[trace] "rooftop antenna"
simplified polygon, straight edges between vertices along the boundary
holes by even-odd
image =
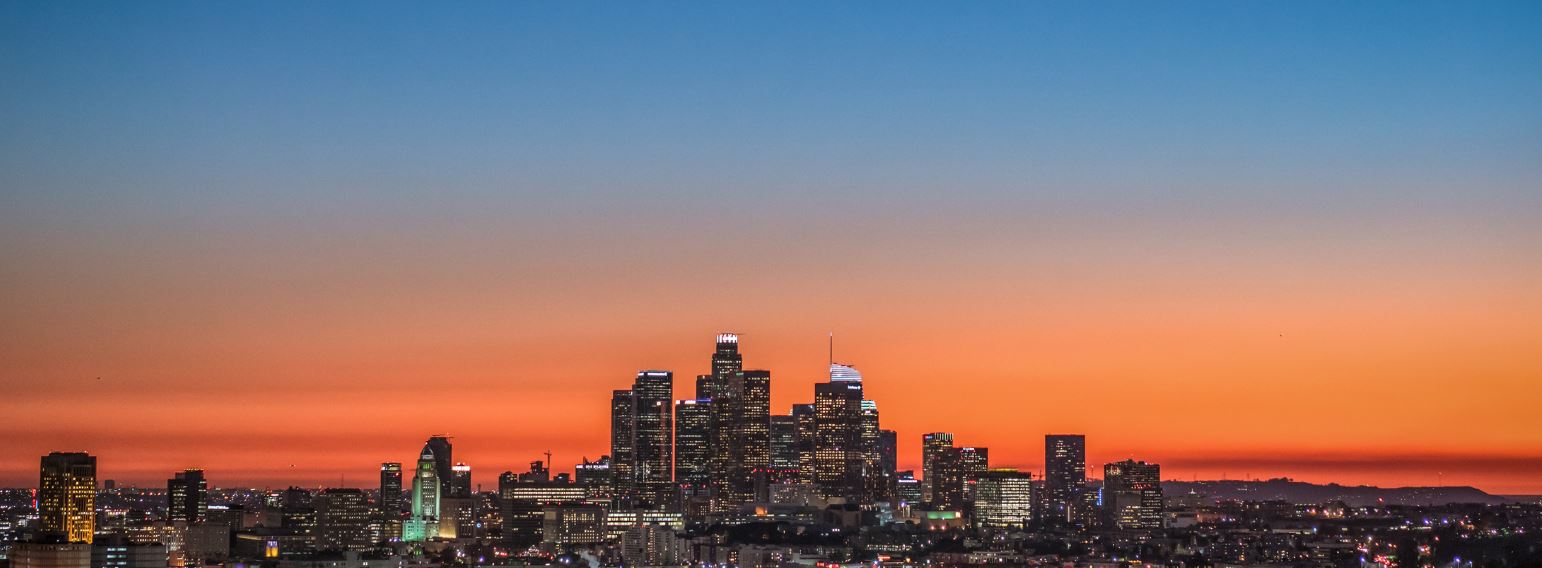
[[[549,470],[552,466],[552,453],[549,449],[544,452],[546,459],[546,465]]]
[[[834,366],[833,357],[833,330],[829,334],[829,361],[830,365]]]

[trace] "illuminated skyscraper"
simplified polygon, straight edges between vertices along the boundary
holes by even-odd
[[[879,412],[875,401],[863,399],[861,403],[860,432],[860,449],[862,453],[863,503],[873,503],[888,500],[892,469],[885,472],[881,453],[882,433],[879,420]]]
[[[897,464],[897,432],[893,430],[880,430],[877,450],[879,461],[879,474],[886,478],[886,487],[883,498],[892,502],[896,498],[895,491]]]
[[[671,371],[649,371],[638,372],[631,390],[614,391],[612,401],[612,434],[613,484],[617,503],[626,506],[661,506],[671,501],[675,493],[673,478],[674,461],[673,444],[674,440],[672,396],[673,380]]]
[[[799,441],[797,417],[792,415],[772,415],[770,423],[770,439],[771,467],[784,470],[798,470],[801,465],[798,442]]]
[[[575,484],[583,487],[589,497],[603,501],[609,501],[612,492],[611,475],[612,460],[609,455],[604,455],[592,462],[585,456],[580,463],[575,466]]]
[[[195,523],[203,522],[207,516],[208,490],[203,470],[199,469],[190,469],[176,473],[167,483],[167,494],[168,500],[167,519],[172,522]]]
[[[862,501],[864,494],[863,471],[866,454],[862,442],[862,384],[860,374],[852,367],[832,363],[829,382],[815,384],[814,481],[824,496],[842,498],[853,503]]]
[[[975,485],[980,476],[989,471],[989,452],[987,447],[961,447],[960,452],[960,464],[962,476],[962,483],[965,501],[973,501]]]
[[[307,551],[313,549],[315,542],[317,522],[313,496],[310,491],[303,488],[291,486],[282,493],[280,500],[280,512],[281,526],[299,541],[290,547],[291,551]]]
[[[817,428],[817,418],[814,404],[810,403],[792,405],[790,414],[797,425],[797,446],[799,457],[799,479],[806,483],[813,484],[815,480],[815,455],[814,451]]]
[[[324,490],[314,498],[317,517],[317,548],[321,550],[363,550],[369,548],[371,544],[367,530],[370,517],[370,508],[367,497],[362,490],[355,488],[330,488]]]
[[[386,462],[381,464],[378,510],[387,518],[394,518],[402,511],[403,483],[402,464],[398,462]]]
[[[1077,504],[1085,491],[1085,437],[1081,435],[1045,435],[1045,475],[1044,484],[1045,490],[1046,518],[1052,518],[1059,521],[1070,521],[1077,510]]]
[[[965,471],[963,459],[963,448],[948,447],[935,450],[930,463],[932,469],[927,478],[932,489],[932,500],[928,503],[931,509],[957,511],[963,509],[965,500]]]
[[[448,436],[431,436],[427,442],[435,457],[435,470],[441,485],[438,495],[442,497],[452,493],[453,470],[452,452],[453,448]]]
[[[451,498],[466,499],[472,497],[472,468],[468,465],[464,463],[457,463],[451,467],[451,475],[447,497]]]
[[[953,447],[953,434],[944,432],[935,432],[923,435],[922,446],[922,476],[923,500],[929,503],[935,499],[935,485],[938,478],[936,471],[936,458],[948,449]]]
[[[75,453],[53,452],[41,458],[39,490],[37,496],[40,532],[60,535],[72,543],[93,543],[95,527],[96,458],[83,452]]]
[[[421,452],[413,482],[412,503],[412,514],[404,525],[403,540],[410,542],[418,542],[439,537],[440,496],[443,485],[439,479],[432,438]]]
[[[1157,529],[1162,527],[1163,496],[1160,481],[1160,465],[1132,460],[1127,460],[1104,465],[1104,483],[1102,497],[1105,513],[1115,527],[1121,529]]]
[[[710,482],[710,472],[708,468],[708,460],[710,456],[711,416],[711,401],[706,399],[689,399],[676,401],[675,408],[676,431],[675,444],[675,479],[677,483],[694,490],[707,487]]]
[[[720,504],[747,501],[748,493],[738,491],[743,488],[745,471],[743,467],[744,449],[735,446],[743,432],[741,416],[744,396],[744,375],[738,335],[731,333],[721,333],[716,338],[715,349],[711,357],[711,374],[700,376],[697,383],[697,399],[708,399],[712,400],[708,467],[711,488]]]
[[[737,398],[738,406],[734,418],[735,437],[734,442],[734,484],[732,497],[735,502],[750,500],[755,488],[757,474],[763,475],[770,464],[770,410],[771,372],[764,370],[749,370],[742,373],[742,386]]]
[[[1031,520],[1033,500],[1031,474],[1011,470],[992,470],[979,475],[975,491],[975,521],[980,528],[993,529],[1021,528]]]
[[[611,493],[615,504],[624,508],[632,506],[638,499],[638,486],[635,473],[636,453],[634,400],[633,391],[629,389],[614,390],[611,401],[611,462],[610,473]]]

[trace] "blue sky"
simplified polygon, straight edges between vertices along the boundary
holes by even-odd
[[[261,211],[300,198],[393,204],[411,209],[430,195],[469,205],[624,200],[638,207],[708,199],[734,206],[816,207],[827,202],[853,207],[881,200],[928,208],[944,202],[1130,200],[1160,205],[1182,197],[1353,204],[1399,198],[1498,202],[1530,197],[1542,164],[1542,43],[1535,32],[1542,15],[1536,3],[763,3],[472,3],[449,6],[409,3],[5,2],[0,13],[0,69],[9,86],[0,91],[0,176],[13,212],[219,210]]]

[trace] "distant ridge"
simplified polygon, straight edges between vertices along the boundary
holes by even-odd
[[[1168,481],[1162,483],[1164,494],[1170,499],[1194,492],[1210,501],[1227,500],[1250,501],[1286,501],[1298,504],[1314,504],[1341,501],[1351,506],[1360,506],[1380,504],[1393,505],[1438,505],[1458,503],[1502,504],[1512,502],[1510,498],[1491,494],[1469,486],[1383,488],[1372,486],[1348,486],[1333,484],[1316,484],[1280,478],[1261,481],[1226,480],[1222,481]]]

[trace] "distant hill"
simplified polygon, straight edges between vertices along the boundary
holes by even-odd
[[[1374,505],[1379,503],[1391,505],[1433,505],[1457,503],[1501,504],[1511,502],[1509,498],[1490,494],[1469,486],[1384,488],[1371,486],[1346,486],[1334,484],[1323,485],[1284,479],[1272,479],[1265,481],[1168,481],[1162,483],[1164,494],[1170,498],[1192,492],[1205,496],[1211,501],[1222,500],[1257,501],[1278,500],[1301,504],[1313,504],[1341,501],[1352,506]]]

